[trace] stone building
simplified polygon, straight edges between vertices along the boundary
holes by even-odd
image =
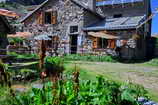
[[[140,59],[144,59],[147,55],[147,40],[150,36],[151,28],[151,22],[141,25],[150,14],[151,12],[150,4],[150,0],[86,0],[88,1],[80,0],[81,1],[75,0],[47,0],[21,20],[21,21],[25,26],[25,30],[33,31],[34,28],[30,26],[34,24],[35,26],[42,27],[45,32],[49,33],[49,37],[52,37],[52,39],[56,36],[58,36],[60,40],[64,41],[65,49],[63,50],[67,53],[75,54],[76,53],[86,53],[109,54],[118,55],[123,58],[128,59],[134,59],[132,58]],[[38,32],[35,33],[42,32],[41,28],[38,28]],[[53,47],[52,43],[50,46]]]

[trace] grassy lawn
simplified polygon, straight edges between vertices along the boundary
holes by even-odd
[[[86,79],[95,80],[95,78],[97,75],[101,75],[104,77],[121,82],[129,81],[135,83],[142,85],[151,93],[151,96],[153,100],[158,102],[158,68],[155,66],[150,66],[144,63],[142,64],[130,64],[114,63],[98,62],[94,62],[76,61],[77,62],[73,61],[74,62],[69,62],[65,64],[67,72],[73,70],[73,69],[75,66],[76,65],[79,69],[80,67],[80,73],[81,79]]]

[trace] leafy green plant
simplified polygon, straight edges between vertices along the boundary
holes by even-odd
[[[126,84],[116,83],[115,81],[107,80],[106,80],[101,77],[97,77],[97,81],[84,80],[80,80],[79,83],[79,91],[77,96],[74,88],[75,83],[74,82],[72,79],[66,79],[65,81],[61,80],[60,79],[57,83],[57,87],[56,88],[52,88],[53,84],[54,86],[55,84],[49,82],[44,85],[43,89],[31,88],[33,89],[29,92],[25,94],[18,95],[16,98],[18,105],[48,105],[52,104],[59,105],[103,105],[139,105],[136,100],[140,93],[139,94],[140,91],[137,90],[137,85],[130,84]],[[142,95],[143,96],[148,93],[141,92]],[[55,96],[54,94],[54,90],[57,92]]]
[[[62,58],[58,57],[47,57],[45,60],[45,65],[44,63],[47,74],[51,74],[49,75],[54,74],[58,74],[62,73],[64,69],[63,60]]]

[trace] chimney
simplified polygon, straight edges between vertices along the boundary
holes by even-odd
[[[144,0],[145,8],[147,16],[150,16],[151,14],[151,2],[150,4],[151,0]]]
[[[96,0],[88,0],[88,3],[89,9],[95,12],[96,12]]]
[[[147,15],[146,19],[150,16],[152,12],[151,11],[151,0],[144,0],[145,7],[146,17]],[[145,25],[145,31],[147,32],[146,35],[146,36],[150,36],[151,34],[151,26],[152,20],[148,21]]]

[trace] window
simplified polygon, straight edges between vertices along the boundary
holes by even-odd
[[[108,48],[113,49],[117,46],[115,44],[116,42],[116,41],[111,39],[99,38],[93,38],[93,49],[104,49]]]
[[[57,24],[57,11],[53,11],[49,12],[45,12],[44,16],[45,15],[44,17],[46,18],[44,18],[45,22],[45,24]]]
[[[118,18],[122,17],[122,14],[116,14],[112,17],[117,18]]]
[[[108,45],[108,43],[107,39],[103,38],[94,38],[93,41],[93,47],[94,49],[98,48],[102,49],[106,49]]]
[[[45,12],[45,24],[51,24],[51,12]]]
[[[71,35],[73,33],[78,33],[78,26],[70,26],[70,31]]]
[[[108,43],[106,39],[104,38],[99,38],[99,44],[98,42],[99,46],[98,44],[99,48],[105,48],[103,49],[107,48]]]

